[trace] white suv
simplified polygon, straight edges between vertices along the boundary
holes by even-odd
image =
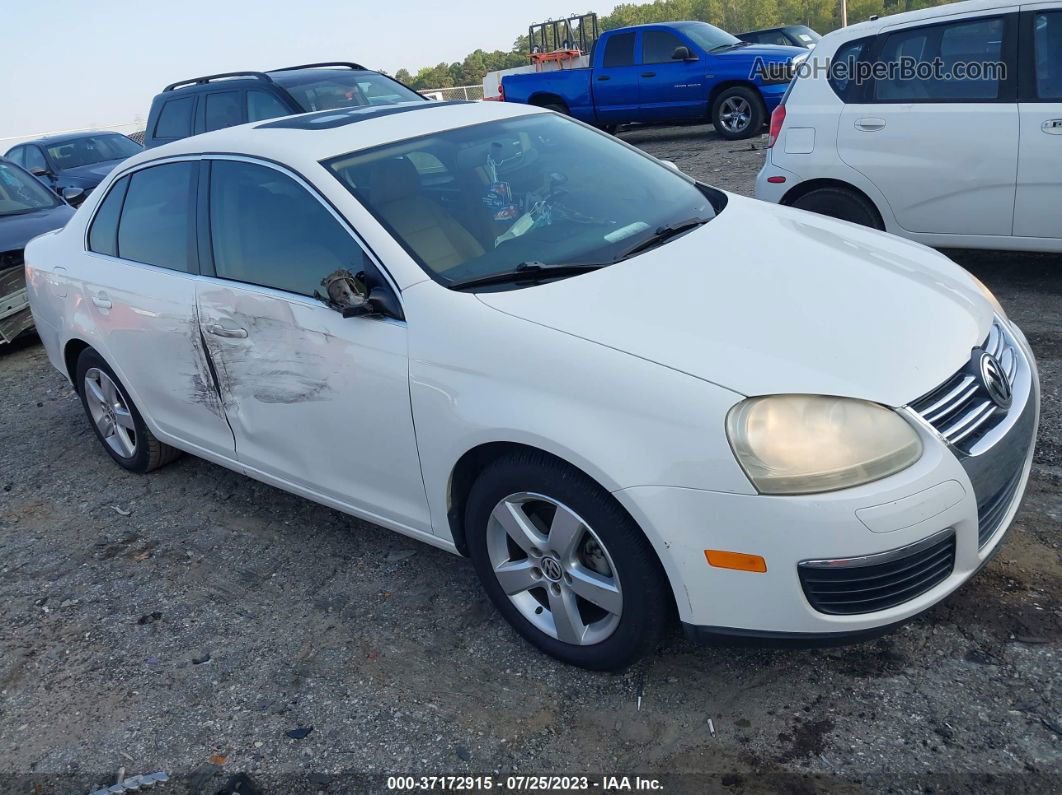
[[[1048,251],[1062,251],[1062,4],[1059,0],[1023,4],[976,0],[877,19],[835,32],[824,38],[772,117],[768,158],[757,179],[756,197],[879,228],[932,246]]]

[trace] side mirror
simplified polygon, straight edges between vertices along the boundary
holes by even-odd
[[[47,169],[39,167],[35,167],[30,169],[30,173],[34,176],[39,178],[44,177],[50,177],[54,175]]]
[[[78,207],[82,204],[86,197],[85,191],[81,188],[70,187],[63,189],[62,196],[65,201],[74,207]]]
[[[403,315],[400,306],[389,289],[378,286],[369,288],[366,282],[366,275],[363,271],[355,274],[345,269],[341,269],[324,278],[320,284],[328,291],[325,296],[315,291],[315,297],[322,301],[330,308],[347,318],[371,314],[379,314],[402,319]]]
[[[697,56],[693,54],[689,48],[685,46],[679,46],[674,51],[672,57],[673,60],[693,61],[698,60]]]
[[[681,171],[677,165],[673,161],[667,160],[660,160],[661,163],[677,172],[681,173]]]

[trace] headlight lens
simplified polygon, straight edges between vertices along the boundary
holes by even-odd
[[[1008,317],[998,300],[987,286],[975,276],[969,274],[970,277],[986,299],[994,309],[997,314],[1003,318]]]
[[[915,430],[896,412],[877,404],[855,399],[812,395],[779,395],[747,399],[733,408],[727,416],[727,435],[739,462],[756,488],[764,494],[802,494],[831,491],[867,483],[900,471],[918,460],[922,452],[921,440]]]

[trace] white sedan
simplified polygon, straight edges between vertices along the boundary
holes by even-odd
[[[823,217],[745,199],[704,186],[616,139],[549,111],[500,103],[417,103],[310,114],[212,132],[145,152],[113,172],[62,231],[39,237],[25,251],[31,307],[50,360],[74,384],[104,450],[125,469],[147,473],[184,451],[471,559],[492,601],[523,637],[559,659],[590,668],[617,669],[655,648],[676,616],[692,635],[841,640],[885,630],[929,608],[970,578],[1000,544],[1026,486],[1038,419],[1038,379],[1028,344],[987,290],[948,259],[920,245]]]

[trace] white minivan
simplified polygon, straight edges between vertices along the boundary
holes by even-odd
[[[1062,252],[1062,2],[1007,3],[1000,0],[974,0],[873,20],[837,31],[824,38],[772,117],[767,160],[757,178],[756,197],[879,228],[933,246]]]

